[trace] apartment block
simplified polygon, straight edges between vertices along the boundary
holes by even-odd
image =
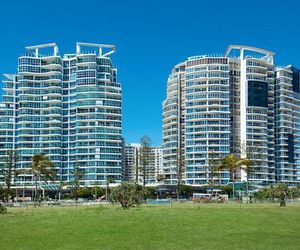
[[[292,66],[288,66],[280,68],[274,64],[274,53],[267,50],[248,46],[230,45],[223,55],[203,55],[190,57],[186,60],[174,66],[167,82],[167,95],[163,105],[163,171],[166,178],[165,184],[176,184],[179,179],[190,185],[207,185],[212,176],[209,162],[213,158],[222,158],[231,153],[241,158],[252,158],[255,162],[252,173],[248,177],[251,182],[262,186],[284,181],[291,186],[299,184],[299,106],[299,70]],[[225,184],[231,181],[228,171],[221,171],[215,179],[216,183]],[[238,171],[236,181],[246,181],[247,177],[245,171]],[[178,166],[182,160],[184,166],[181,172]]]
[[[26,52],[18,58],[17,74],[4,74],[2,99],[0,105],[0,164],[5,165],[5,159],[9,150],[15,150],[18,156],[17,168],[23,169],[30,168],[32,155],[43,153],[54,163],[56,172],[62,182],[70,182],[74,177],[74,169],[77,165],[83,173],[81,184],[86,186],[105,185],[107,179],[112,178],[117,182],[121,182],[121,153],[122,113],[121,86],[117,79],[117,71],[110,56],[115,52],[115,45],[76,43],[76,53],[60,55],[58,46],[54,43],[26,47]],[[14,184],[18,186],[32,186],[32,175],[20,175],[14,179]]]

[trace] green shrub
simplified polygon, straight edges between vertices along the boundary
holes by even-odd
[[[0,214],[4,214],[7,213],[7,208],[5,207],[1,204],[0,205]]]
[[[142,186],[135,183],[134,184],[126,183],[122,183],[120,186],[113,188],[111,192],[110,199],[113,203],[120,203],[123,209],[128,209],[131,207],[140,205],[143,201],[148,195],[148,190],[146,191]]]

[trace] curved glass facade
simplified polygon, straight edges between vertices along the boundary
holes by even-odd
[[[229,89],[229,63],[228,58],[222,57],[216,57],[198,56],[196,57],[191,57],[183,63],[176,65],[169,77],[167,87],[167,98],[163,104],[163,170],[166,177],[165,184],[177,184],[179,167],[178,166],[180,161],[179,157],[183,157],[184,161],[181,177],[186,184],[198,185],[207,184],[210,173],[208,159],[212,154],[216,158],[220,158],[226,156],[229,152],[230,140],[229,142],[230,130]],[[222,184],[228,182],[230,176],[225,172],[220,172],[216,178],[215,182]]]
[[[192,57],[187,60],[185,97],[186,103],[185,131],[186,137],[185,143],[186,145],[185,150],[186,184],[201,185],[206,184],[210,176],[209,161],[211,157],[218,158],[222,158],[229,154],[230,121],[229,98],[229,65],[228,58],[222,57],[214,57],[201,56],[197,57]],[[227,183],[229,179],[228,173],[221,172],[213,178],[216,178],[215,182],[221,184]]]
[[[299,73],[295,75],[295,68],[289,66],[281,68],[277,68],[276,72],[275,99],[275,161],[276,181],[286,183],[295,187],[300,180],[300,171],[299,173],[300,165],[300,135],[299,131],[300,126],[299,113],[300,109],[299,78]]]
[[[5,143],[5,147],[16,149],[19,157],[18,162],[18,168],[30,168],[32,155],[42,153],[46,154],[53,162],[57,172],[63,182],[68,182],[73,179],[74,167],[79,166],[84,173],[80,184],[89,186],[96,185],[105,185],[108,178],[112,178],[117,182],[121,182],[121,135],[122,131],[121,116],[122,112],[121,87],[117,80],[117,73],[109,56],[114,51],[114,47],[110,45],[86,44],[77,43],[77,53],[59,56],[58,47],[54,44],[28,47],[27,54],[19,58],[17,75],[9,78],[4,82],[5,86],[3,98],[0,108],[0,113],[11,125],[1,122],[0,127],[0,139]],[[14,182],[21,185],[32,185],[31,176],[19,176]],[[11,126],[12,133],[16,135],[11,137],[13,141],[9,143],[8,133],[1,130],[7,126]],[[53,54],[42,54],[44,48],[53,49]],[[83,51],[88,47],[98,48],[99,52]],[[104,49],[112,49],[111,52],[103,53]],[[6,152],[2,149],[1,153],[4,157]]]
[[[243,168],[236,175],[236,181],[243,181],[249,180],[257,185],[268,185],[277,182],[286,182],[290,186],[298,184],[300,179],[299,154],[300,147],[299,140],[299,85],[299,71],[291,66],[277,71],[277,78],[275,74],[274,53],[266,50],[248,46],[230,45],[223,56],[196,56],[188,58],[185,62],[175,66],[168,79],[167,88],[167,97],[163,104],[163,163],[166,184],[176,184],[178,176],[178,149],[181,148],[184,156],[184,170],[182,176],[186,184],[197,185],[207,185],[211,179],[209,164],[210,157],[221,158],[231,153],[241,158],[251,158],[254,162],[253,171],[248,177]],[[213,182],[222,184],[227,183],[231,176],[226,172],[221,172]]]
[[[176,184],[178,179],[178,167],[177,165],[179,156],[179,152],[178,148],[181,147],[183,150],[181,153],[181,158],[184,154],[184,127],[185,105],[184,91],[185,87],[185,63],[182,63],[175,66],[170,75],[168,79],[167,88],[167,98],[163,104],[163,172],[166,177],[165,182],[167,184]]]

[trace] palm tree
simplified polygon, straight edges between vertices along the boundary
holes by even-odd
[[[280,202],[280,206],[282,207],[286,207],[286,203],[285,199],[288,193],[289,193],[289,189],[285,183],[279,183],[277,186],[270,191],[272,197],[277,198],[278,198]]]
[[[237,157],[233,154],[230,154],[222,159],[219,168],[219,170],[227,170],[229,171],[232,178],[233,184],[233,198],[235,198],[235,175],[236,173],[243,165],[246,166],[250,163],[248,159],[241,159]]]
[[[48,180],[53,180],[56,175],[53,169],[54,165],[51,160],[50,160],[43,154],[37,154],[32,157],[32,162],[30,171],[34,178],[35,184],[35,190],[34,201],[36,202],[38,199],[38,181],[40,184],[41,180],[41,179],[47,183],[48,183]]]

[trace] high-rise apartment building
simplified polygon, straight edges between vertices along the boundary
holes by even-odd
[[[122,127],[121,120],[121,87],[117,80],[117,72],[110,57],[115,50],[115,46],[111,45],[80,43],[76,43],[76,53],[60,56],[58,46],[54,43],[41,45],[26,47],[27,52],[19,57],[17,73],[13,75],[5,75],[2,99],[0,106],[0,146],[1,164],[5,164],[5,159],[8,150],[12,149],[16,151],[18,156],[17,168],[23,169],[30,168],[32,155],[43,153],[54,163],[57,174],[63,182],[68,182],[73,179],[75,165],[79,167],[83,173],[80,184],[89,186],[96,185],[105,185],[107,178],[112,178],[117,181],[121,181],[121,132]],[[13,180],[16,185],[32,185],[32,175],[20,175]]]
[[[275,99],[275,173],[276,181],[286,183],[289,185],[294,185],[300,182],[300,109],[299,70],[290,65],[285,67],[278,67],[276,70]]]
[[[158,176],[163,174],[162,165],[162,147],[150,147],[149,155],[146,160],[147,164],[145,167],[145,172],[143,169],[144,167],[142,163],[141,154],[142,146],[138,143],[131,143],[124,146],[123,175],[123,180],[127,182],[136,182],[143,185],[144,172],[145,174],[145,181],[146,185],[154,185],[158,184],[158,179],[157,181]]]
[[[284,181],[290,185],[296,185],[299,181],[299,109],[299,71],[292,66],[276,69],[274,62],[274,53],[266,50],[253,47],[230,45],[224,55],[208,56],[204,55],[191,57],[174,67],[168,79],[167,86],[167,97],[163,104],[163,169],[167,184],[176,184],[180,173],[179,177],[184,183],[194,185],[205,185],[212,178],[218,183],[223,184],[230,181],[229,173],[225,171],[217,173],[216,177],[211,176],[210,160],[214,158],[222,158],[228,154],[233,153],[242,158],[249,157],[255,161],[252,173],[248,176],[249,180],[259,185],[267,185],[280,181]],[[237,180],[246,181],[246,174],[242,171],[237,174]],[[181,161],[185,162],[181,172],[178,166]]]
[[[124,156],[123,163],[123,180],[127,182],[138,182],[139,180],[138,167],[139,169],[139,155],[138,153],[140,146],[141,148],[140,144],[136,143],[132,143],[130,144],[124,145],[124,153],[123,158]]]
[[[274,88],[275,80],[274,53],[266,50],[247,46],[229,46],[224,54],[230,59],[230,73],[231,77],[230,82],[231,87],[230,91],[231,117],[231,152],[242,158],[251,153],[251,158],[260,163],[255,165],[253,171],[249,177],[251,181],[264,185],[270,184],[275,181],[274,150]],[[238,178],[242,181],[246,180],[245,172]]]
[[[178,167],[177,166],[178,158],[182,155],[184,155],[185,145],[185,122],[184,124],[185,115],[185,63],[180,63],[174,67],[168,79],[167,84],[167,95],[166,99],[163,103],[163,171],[166,178],[165,181],[166,184],[176,184],[177,182]],[[180,154],[177,150],[181,148],[183,152]]]
[[[155,167],[155,181],[157,182],[159,178],[159,176],[162,176],[163,174],[163,165],[162,152],[162,148],[161,146],[159,147],[154,147],[152,148],[153,152],[153,163]]]

